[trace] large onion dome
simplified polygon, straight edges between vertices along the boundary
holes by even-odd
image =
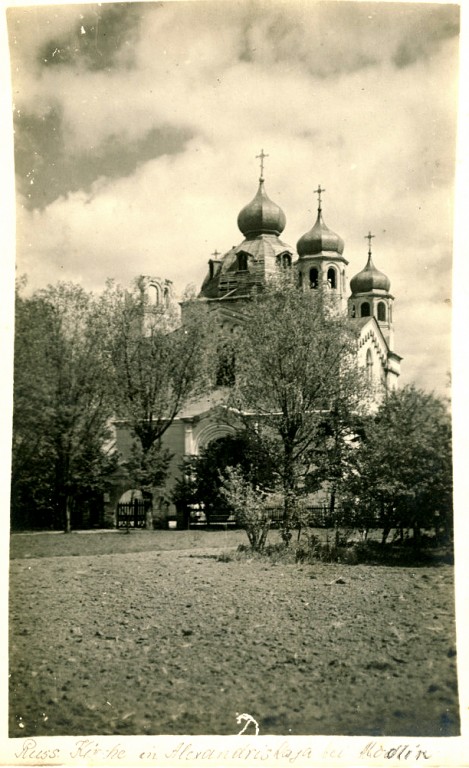
[[[344,248],[344,242],[341,237],[329,229],[325,224],[322,217],[321,209],[319,208],[316,222],[312,228],[298,240],[297,247],[298,256],[313,256],[321,253],[324,251],[331,252],[335,252],[342,256]]]
[[[286,218],[284,213],[281,208],[268,197],[264,188],[264,179],[260,177],[259,184],[259,188],[256,195],[252,201],[242,209],[238,216],[238,226],[240,230],[246,238],[251,238],[263,234],[269,234],[280,235],[284,229],[286,224]]]
[[[390,282],[389,278],[375,267],[372,260],[371,253],[369,253],[367,263],[364,269],[355,275],[350,281],[350,288],[353,294],[366,293],[371,292],[374,290],[380,290],[388,293],[390,289]]]

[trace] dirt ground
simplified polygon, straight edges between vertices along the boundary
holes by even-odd
[[[18,534],[11,537],[10,602],[10,736],[105,734],[237,734],[236,714],[249,713],[259,724],[261,734],[449,736],[459,734],[454,619],[453,570],[449,565],[414,568],[333,564],[283,565],[255,559],[243,561],[233,559],[237,544],[248,542],[243,531],[135,531],[128,535],[116,532],[60,534]]]

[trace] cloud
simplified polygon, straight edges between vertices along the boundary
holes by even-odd
[[[436,360],[440,373],[448,369],[450,291],[455,122],[458,55],[455,8],[445,11],[421,4],[325,3],[289,4],[289,14],[281,5],[208,3],[139,5],[140,23],[131,18],[128,38],[118,16],[107,20],[119,42],[115,55],[107,52],[107,67],[97,67],[88,46],[74,58],[36,69],[37,54],[53,41],[65,40],[78,21],[73,13],[50,34],[41,32],[33,50],[24,54],[17,79],[16,107],[23,111],[16,144],[23,147],[22,173],[36,172],[20,186],[24,196],[32,179],[36,192],[18,208],[18,270],[29,274],[32,289],[62,276],[98,290],[111,275],[126,284],[137,274],[157,274],[174,280],[179,291],[189,282],[201,283],[209,256],[216,249],[223,252],[242,239],[235,223],[238,212],[255,194],[258,170],[254,157],[264,146],[268,195],[284,208],[288,223],[282,239],[293,245],[314,224],[316,204],[312,190],[320,183],[326,187],[324,214],[327,224],[345,239],[349,278],[365,266],[367,245],[364,236],[370,228],[377,236],[372,245],[376,266],[389,275],[396,301],[396,350],[405,357],[404,376],[429,381],[429,359]],[[396,67],[396,51],[413,36],[419,41],[413,61]],[[18,38],[18,55],[32,38],[29,32]],[[422,352],[420,338],[429,338],[429,351]],[[49,127],[56,127],[56,138],[51,138]]]
[[[77,148],[96,146],[113,134],[120,133],[132,141],[162,123],[183,127],[192,130],[203,129],[206,121],[221,119],[236,108],[238,120],[254,119],[248,108],[256,96],[258,121],[264,116],[264,122],[282,118],[271,113],[283,103],[285,116],[305,130],[311,122],[311,108],[321,114],[323,91],[329,103],[330,76],[340,84],[335,109],[348,105],[348,87],[340,88],[349,73],[358,72],[360,77],[370,68],[386,79],[396,49],[420,30],[422,47],[427,44],[426,31],[431,30],[430,42],[436,52],[444,36],[435,37],[442,24],[441,12],[412,5],[391,9],[386,5],[350,3],[289,4],[288,14],[283,6],[257,4],[245,5],[205,2],[138,6],[141,17],[138,36],[135,14],[119,35],[114,16],[128,12],[100,9],[102,29],[109,23],[109,33],[104,39],[116,41],[114,65],[103,69],[90,68],[89,52],[78,47],[76,57],[62,62],[59,53],[51,66],[51,55],[39,74],[31,64],[45,45],[59,44],[63,29],[47,35],[51,21],[42,19],[38,41],[33,45],[27,24],[24,38],[18,32],[14,37],[27,62],[20,72],[16,100],[21,108],[23,100],[40,115],[58,103],[62,112],[67,139]],[[288,111],[294,93],[303,94],[302,108],[289,115]],[[83,14],[76,11],[66,16],[74,35]]]
[[[21,271],[27,271],[33,288],[62,277],[83,283],[86,287],[99,290],[110,275],[127,284],[138,274],[156,274],[173,279],[179,292],[187,283],[201,284],[210,255],[216,248],[224,252],[243,239],[236,226],[237,213],[253,196],[256,186],[254,163],[248,159],[253,142],[233,143],[227,156],[223,149],[193,138],[184,153],[161,157],[142,164],[130,177],[117,179],[101,178],[93,184],[89,193],[77,192],[60,198],[40,212],[22,209],[18,228]],[[367,244],[364,237],[369,225],[378,224],[373,249],[376,266],[389,275],[396,300],[396,349],[405,357],[404,376],[429,381],[428,356],[420,361],[422,337],[429,339],[440,368],[449,369],[449,311],[445,300],[450,296],[451,260],[450,250],[440,245],[450,237],[451,216],[441,216],[439,190],[427,190],[425,238],[414,220],[415,204],[406,212],[401,200],[401,211],[386,213],[386,207],[391,208],[394,191],[385,187],[374,194],[375,187],[370,186],[368,220],[364,220],[361,200],[350,199],[350,186],[330,185],[327,178],[326,222],[345,238],[349,279],[365,265]],[[274,169],[267,184],[268,195],[284,207],[289,222],[282,238],[292,245],[313,223],[312,179],[303,171],[298,186],[288,172],[288,151],[277,142],[268,142],[283,155],[271,152]],[[308,149],[304,142],[297,142],[288,149],[306,162]],[[443,219],[446,223],[446,232],[441,229]],[[383,232],[383,220],[388,229]]]
[[[397,47],[396,51],[392,58],[397,67],[405,67],[410,65],[422,58],[427,59],[438,53],[441,43],[450,38],[457,36],[460,30],[459,17],[459,5],[451,6],[433,6],[430,13],[421,13],[417,11],[411,24],[407,29],[404,37]]]
[[[128,66],[134,35],[140,19],[138,4],[123,3],[119,4],[72,4],[53,6],[33,6],[8,9],[7,14],[11,58],[14,71],[21,77],[31,75],[39,78],[43,69],[80,64],[91,70],[104,68],[113,65]]]
[[[74,23],[67,32],[63,31],[48,38],[37,53],[39,63],[54,67],[75,64],[90,70],[103,70],[115,66],[127,68],[133,65],[132,53],[138,30],[141,13],[138,3],[123,3],[119,4],[81,6],[79,17],[74,19]]]
[[[28,208],[43,208],[62,195],[79,190],[88,191],[97,179],[104,176],[110,179],[131,175],[143,162],[161,155],[182,152],[191,135],[187,132],[164,125],[152,129],[132,142],[127,141],[122,135],[112,135],[103,141],[98,152],[92,147],[71,154],[63,135],[61,115],[53,109],[42,118],[24,113],[16,116],[16,167],[19,190]]]
[[[7,12],[8,30],[12,73],[15,90],[22,87],[23,82],[31,83],[39,78],[44,64],[44,59],[39,56],[40,52],[50,41],[70,36],[72,30],[78,29],[83,17],[83,6],[75,5],[66,5],[42,7],[37,5],[21,8],[9,8]]]

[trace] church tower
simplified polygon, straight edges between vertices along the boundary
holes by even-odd
[[[345,267],[349,264],[343,255],[344,245],[342,238],[327,227],[322,216],[322,193],[326,191],[319,185],[315,192],[318,196],[318,209],[316,222],[312,228],[298,240],[297,246],[298,258],[296,265],[299,281],[304,290],[324,288],[329,289],[336,295],[340,307],[344,306],[346,287]]]
[[[394,299],[390,292],[390,279],[375,267],[372,258],[371,239],[376,237],[369,232],[365,239],[369,239],[368,258],[365,268],[353,277],[350,282],[351,295],[348,301],[348,313],[350,318],[375,317],[389,348],[393,349],[393,331],[392,306]]]
[[[372,381],[388,390],[395,389],[400,372],[401,357],[393,351],[394,342],[392,308],[394,298],[390,292],[390,279],[375,267],[372,258],[371,241],[374,236],[369,232],[365,239],[368,239],[368,259],[364,269],[355,275],[350,282],[351,295],[348,300],[348,316],[359,325],[358,358],[361,365],[365,368],[367,377]]]
[[[264,168],[264,160],[267,156],[262,149],[260,156],[260,171],[259,186],[255,196],[239,213],[237,222],[244,239],[238,246],[234,246],[222,256],[217,251],[209,261],[209,269],[201,288],[199,298],[218,305],[234,306],[248,297],[255,288],[263,285],[268,277],[275,274],[280,269],[288,269],[292,265],[293,249],[281,240],[280,236],[286,226],[286,218],[282,209],[268,197],[265,189]]]
[[[136,280],[137,286],[140,291],[142,307],[142,316],[141,321],[143,335],[149,336],[154,325],[156,316],[160,316],[162,312],[168,313],[176,310],[176,306],[174,299],[172,281],[159,277],[142,275]]]
[[[297,243],[298,258],[293,265],[302,291],[325,290],[334,300],[334,306],[353,320],[357,330],[357,357],[367,376],[380,389],[395,388],[400,372],[400,357],[394,351],[392,306],[394,298],[390,292],[390,279],[373,265],[371,250],[372,233],[368,234],[368,260],[364,269],[351,279],[349,296],[346,272],[348,262],[344,255],[344,240],[325,224],[322,213],[322,196],[325,191],[320,184],[314,192],[318,197],[317,218],[311,229],[300,237]],[[262,150],[259,156],[260,162],[259,186],[253,199],[241,209],[237,221],[244,240],[222,255],[215,251],[209,262],[209,268],[198,297],[216,312],[221,327],[234,332],[243,325],[243,306],[255,290],[262,287],[268,278],[292,267],[293,249],[279,238],[287,224],[283,209],[269,198],[265,189],[264,160],[267,156]],[[182,308],[184,323],[184,302]]]

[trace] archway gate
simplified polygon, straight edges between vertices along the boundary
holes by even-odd
[[[150,502],[144,499],[140,491],[126,491],[120,498],[117,504],[116,511],[116,528],[144,528],[146,525],[147,514]]]

